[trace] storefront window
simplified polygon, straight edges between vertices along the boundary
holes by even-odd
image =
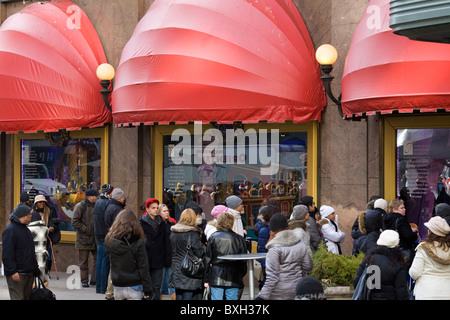
[[[446,128],[442,129],[397,129],[397,191],[397,196],[405,201],[407,221],[418,225],[421,235],[426,236],[427,232],[423,224],[432,217],[435,204],[443,202],[450,203],[450,129]]]
[[[101,184],[101,138],[81,138],[73,139],[55,134],[42,139],[20,139],[21,153],[21,169],[20,190],[28,192],[32,201],[37,194],[45,195],[48,204],[55,209],[60,220],[60,230],[65,231],[74,231],[71,222],[74,206],[84,199],[84,192],[89,188],[98,188]]]
[[[163,140],[164,153],[163,158],[163,174],[164,202],[171,204],[172,216],[177,217],[187,202],[194,201],[202,207],[207,220],[212,220],[211,209],[216,205],[224,203],[226,198],[231,195],[237,195],[243,199],[247,227],[253,227],[260,207],[264,199],[273,198],[277,200],[282,212],[290,212],[301,196],[307,194],[307,132],[284,132],[274,129],[251,129],[235,128],[231,125],[223,125],[217,128],[192,133],[185,129],[177,129],[170,135],[164,135]]]

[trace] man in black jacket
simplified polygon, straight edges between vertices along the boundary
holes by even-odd
[[[31,207],[24,205],[20,205],[15,208],[14,212],[10,217],[11,222],[4,230],[2,234],[3,247],[2,256],[5,274],[11,300],[29,300],[32,290],[34,276],[39,276],[40,272],[35,253],[35,248],[32,234],[27,226],[31,221]]]

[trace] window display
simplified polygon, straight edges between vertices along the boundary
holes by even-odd
[[[20,190],[28,192],[32,202],[37,194],[41,194],[45,196],[48,204],[55,209],[60,220],[60,229],[64,231],[74,231],[71,222],[74,206],[84,199],[84,193],[89,187],[98,189],[101,185],[101,138],[83,138],[71,139],[68,135],[64,136],[60,134],[47,134],[46,139],[21,139],[21,186]]]
[[[421,235],[426,236],[427,232],[426,228],[423,224],[432,217],[435,204],[445,202],[450,204],[450,129],[399,129],[397,132],[397,197],[404,200],[406,208],[406,215],[408,222],[417,224]]]
[[[206,130],[204,134],[200,129],[192,135],[187,129],[177,129],[170,135],[164,135],[163,140],[164,151],[163,160],[163,174],[164,202],[168,203],[173,217],[177,216],[177,211],[184,209],[187,202],[193,201],[201,206],[207,220],[212,220],[211,209],[218,204],[224,204],[226,198],[231,195],[236,195],[242,198],[244,203],[246,225],[251,228],[254,224],[260,207],[264,199],[273,198],[277,200],[282,212],[290,212],[301,196],[307,194],[307,132],[281,132],[276,129],[250,129],[236,128],[231,125],[222,125],[216,128]]]

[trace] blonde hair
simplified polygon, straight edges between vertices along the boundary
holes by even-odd
[[[185,209],[181,214],[180,218],[178,222],[179,223],[192,226],[196,226],[196,214],[194,210],[189,208],[187,209]]]
[[[222,230],[231,230],[233,227],[235,219],[233,215],[229,213],[225,212],[223,213],[221,213],[217,218],[217,226],[216,224],[217,229]]]
[[[389,207],[389,212],[394,212],[393,210],[397,209],[402,205],[404,204],[403,200],[399,199],[394,199],[390,202]]]

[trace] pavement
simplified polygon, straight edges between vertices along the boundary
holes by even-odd
[[[51,270],[49,283],[47,287],[55,294],[57,300],[87,300],[92,301],[97,300],[106,301],[105,295],[96,293],[95,285],[87,288],[74,288],[76,281],[71,273],[58,272],[58,280],[55,272]],[[10,300],[10,298],[5,276],[1,275],[0,278],[0,300]],[[249,300],[248,287],[245,287],[241,300]],[[171,300],[169,295],[163,295],[161,300]],[[256,287],[255,294],[257,294],[258,290]]]

